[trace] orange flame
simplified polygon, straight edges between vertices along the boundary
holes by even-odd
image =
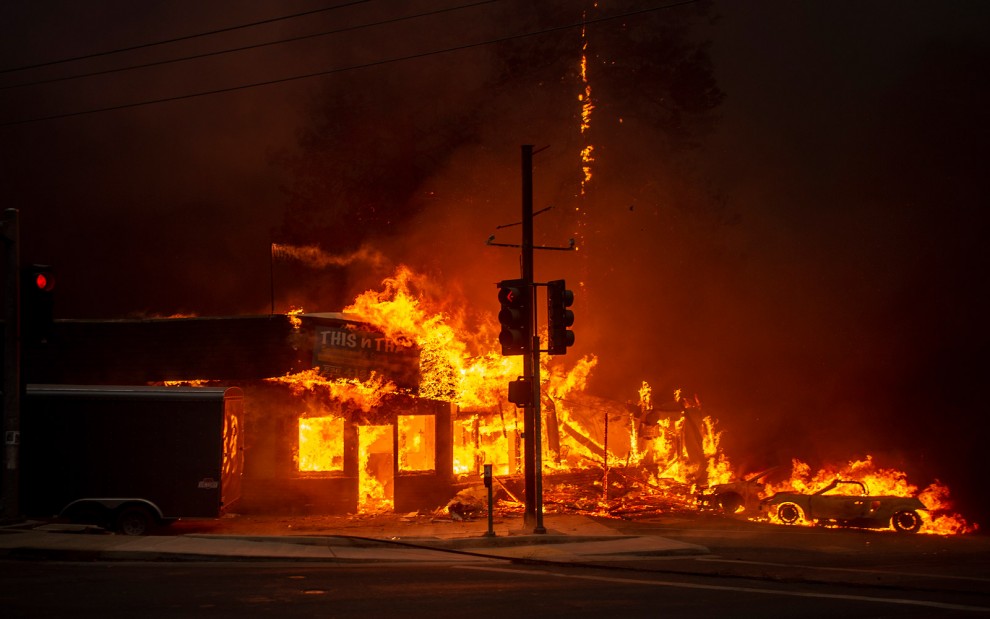
[[[813,493],[836,478],[864,483],[870,496],[918,497],[925,506],[927,513],[921,512],[922,522],[921,533],[948,535],[974,532],[978,530],[978,524],[967,522],[961,515],[953,513],[948,488],[937,481],[920,492],[916,486],[908,482],[906,473],[893,469],[878,468],[872,456],[868,455],[864,459],[851,461],[839,466],[826,466],[812,475],[810,466],[796,458],[792,462],[792,474],[790,479],[778,484],[767,484],[765,492],[769,495],[778,492],[791,490],[803,493]]]
[[[316,368],[294,374],[265,380],[288,385],[294,394],[298,395],[307,392],[325,392],[329,400],[352,403],[367,413],[378,406],[386,395],[397,391],[396,385],[373,372],[368,381],[360,381],[353,379],[329,379],[320,374]]]
[[[513,475],[521,472],[522,414],[504,401],[508,383],[522,373],[522,357],[504,357],[492,347],[497,340],[494,320],[467,327],[461,314],[445,311],[445,300],[432,299],[430,283],[403,266],[382,283],[382,290],[362,293],[344,311],[379,329],[389,340],[405,345],[413,342],[420,350],[420,397],[456,403],[459,411],[453,421],[454,475],[479,475],[483,464],[492,464],[495,475]],[[678,390],[673,394],[681,409],[654,411],[653,388],[643,381],[638,394],[638,406],[628,407],[594,399],[584,392],[599,359],[593,355],[578,360],[566,371],[559,360],[545,355],[540,360],[544,439],[543,467],[547,472],[631,467],[649,471],[641,492],[671,500],[690,496],[701,482],[711,485],[730,482],[732,467],[722,448],[723,436],[714,417],[702,415],[698,397],[687,398]],[[874,495],[918,496],[927,507],[922,532],[942,534],[969,533],[978,528],[951,511],[947,488],[936,481],[920,492],[902,472],[877,467],[871,457],[812,473],[809,465],[794,459],[791,478],[782,484],[765,486],[767,496],[783,488],[812,493],[836,477],[864,482]],[[398,417],[398,454],[390,454],[392,426],[364,426],[360,427],[361,511],[378,510],[391,506],[391,468],[381,465],[382,460],[396,456],[399,470],[417,471],[433,469],[435,429],[428,427],[427,417]],[[295,393],[325,393],[329,401],[356,406],[367,412],[380,405],[385,396],[399,391],[395,384],[376,374],[364,381],[325,378],[313,369],[301,373],[269,380],[289,385]],[[300,416],[299,470],[335,470],[341,456],[320,452],[336,441],[341,421],[335,419],[326,411]],[[607,499],[608,476],[599,484],[600,498]],[[558,432],[553,445],[549,439],[551,430]],[[596,501],[594,509],[602,510],[604,503]]]

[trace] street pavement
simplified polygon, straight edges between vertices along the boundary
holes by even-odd
[[[585,516],[563,514],[544,516],[545,533],[536,534],[522,528],[522,519],[502,521],[492,527],[490,534],[486,520],[457,521],[439,520],[407,522],[395,519],[346,528],[346,534],[282,534],[272,535],[185,533],[134,537],[111,533],[97,527],[32,521],[0,527],[0,558],[105,561],[300,561],[350,563],[367,562],[451,562],[509,560],[516,562],[595,563],[675,556],[699,556],[711,553],[703,546],[652,535],[624,535]]]

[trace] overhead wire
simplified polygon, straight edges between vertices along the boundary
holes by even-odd
[[[552,33],[649,13],[695,3],[700,0],[682,0],[662,5],[593,19],[584,19],[578,22],[552,27],[536,31],[517,34],[444,48],[320,71],[222,88],[84,110],[10,121],[0,122],[0,127],[19,125],[133,108],[227,93],[325,76],[444,54]]]
[[[366,3],[373,0],[354,0],[345,3],[302,12],[218,29],[130,46],[38,63],[16,67],[0,69],[0,74],[15,72],[89,59],[179,42],[253,27],[344,8]]]
[[[23,88],[115,73],[158,66],[257,49],[270,46],[316,38],[374,27],[471,8],[500,1],[501,0],[481,0],[472,3],[383,20],[350,26],[322,32],[280,39],[238,47],[230,48],[146,63],[67,76],[63,76],[16,84],[0,85],[0,90]]]

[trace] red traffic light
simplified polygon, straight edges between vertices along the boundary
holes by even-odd
[[[34,264],[22,269],[22,281],[25,281],[24,285],[37,292],[52,292],[55,286],[55,271],[52,267],[44,265]]]
[[[530,350],[532,335],[532,288],[530,283],[522,279],[504,280],[498,283],[498,298],[501,306],[498,318],[501,325],[501,330],[499,334],[499,341],[502,346],[502,354],[506,356],[526,354]]]
[[[35,286],[38,290],[49,291],[54,287],[54,280],[51,275],[45,272],[40,272],[35,274],[34,281]]]

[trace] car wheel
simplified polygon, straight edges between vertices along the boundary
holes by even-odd
[[[787,502],[779,505],[777,509],[777,516],[780,521],[786,524],[794,524],[801,516],[800,508],[795,503]]]
[[[735,515],[743,504],[743,499],[739,494],[732,492],[731,492],[718,496],[718,502],[724,514],[729,515]]]
[[[894,529],[899,532],[906,533],[917,533],[921,527],[922,521],[918,513],[912,510],[901,510],[894,514],[891,522]]]
[[[123,508],[117,513],[115,521],[115,527],[116,531],[124,535],[133,536],[138,536],[145,535],[151,531],[154,523],[154,518],[150,512],[144,507],[136,505],[132,505]]]

